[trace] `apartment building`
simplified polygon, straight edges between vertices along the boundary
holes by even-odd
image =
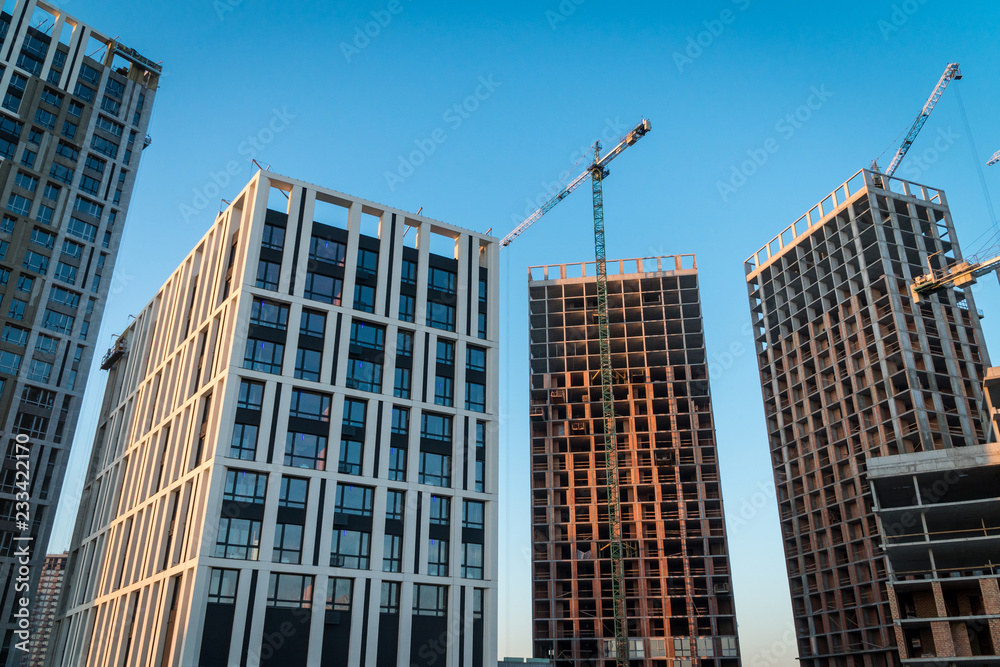
[[[25,638],[16,635],[12,615],[22,608],[21,595],[11,583],[16,575],[16,538],[31,538],[30,590],[34,590],[41,572],[83,394],[108,293],[142,148],[148,143],[147,130],[161,67],[123,44],[66,14],[59,3],[19,0],[10,13],[0,12],[0,140],[0,373],[0,420],[5,452],[0,479],[0,665],[19,665],[25,652],[12,649]],[[18,484],[15,436],[29,439],[30,485]],[[30,495],[29,526],[19,526],[16,521],[17,492]]]
[[[746,261],[746,275],[799,652],[803,667],[899,665],[900,655],[888,588],[889,574],[867,472],[869,462],[877,457],[913,454],[976,445],[985,442],[982,381],[988,361],[978,314],[970,291],[953,290],[915,304],[909,285],[930,266],[937,270],[962,258],[944,192],[862,169]]]
[[[108,353],[109,379],[74,537],[51,665],[132,664],[179,665],[332,665],[481,667],[496,663],[497,321],[497,241],[493,238],[268,172],[258,172]]]
[[[608,261],[608,301],[618,447],[622,533],[625,546],[625,594],[630,664],[648,667],[705,665],[737,667],[739,651],[696,261],[692,255]],[[602,408],[595,266],[591,263],[534,267],[529,270],[533,617],[534,654],[559,666],[615,664],[614,620]]]

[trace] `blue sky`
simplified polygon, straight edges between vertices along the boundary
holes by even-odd
[[[1000,167],[981,167],[1000,144],[995,121],[1000,77],[995,34],[1000,8],[985,3],[897,2],[798,3],[719,0],[701,3],[567,1],[458,3],[373,0],[358,3],[230,0],[176,3],[66,0],[63,8],[165,66],[151,124],[152,146],[145,150],[98,348],[103,348],[145,304],[211,223],[221,198],[234,196],[251,176],[251,155],[281,173],[473,229],[506,233],[545,189],[576,162],[581,147],[649,117],[654,131],[614,163],[605,190],[609,258],[695,253],[698,257],[741,640],[747,665],[793,665],[794,650],[789,638],[790,609],[749,319],[742,261],[886,149],[908,128],[949,61],[960,61],[965,78],[948,89],[898,175],[946,190],[966,253],[992,224],[979,171],[990,194],[1000,190]],[[501,511],[501,656],[530,655],[527,415],[527,266],[588,260],[593,254],[590,200],[584,191],[565,200],[504,253]],[[103,390],[104,373],[93,371],[51,548],[66,548]],[[989,277],[976,292],[990,342],[996,337],[1000,293]],[[228,183],[221,174],[232,159],[240,166]]]

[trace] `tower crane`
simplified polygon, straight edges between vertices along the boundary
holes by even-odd
[[[499,242],[502,249],[510,243],[589,178],[592,182],[595,248],[597,276],[600,366],[606,466],[606,483],[608,495],[610,552],[612,571],[612,594],[614,611],[615,657],[617,667],[627,667],[629,663],[625,597],[624,558],[625,551],[622,535],[619,478],[619,470],[610,346],[604,213],[603,206],[603,181],[609,174],[607,165],[651,130],[650,120],[643,119],[634,129],[624,136],[618,144],[602,156],[600,142],[595,143],[593,162],[575,179],[550,199]]]
[[[883,173],[887,176],[892,176],[907,153],[951,80],[957,80],[962,78],[958,63],[949,63],[942,76],[906,136],[903,142],[897,150],[889,166]],[[873,171],[879,172],[877,161],[872,164]]]
[[[990,257],[982,261],[968,261],[964,260],[945,269],[937,270],[929,267],[929,273],[915,278],[911,288],[911,294],[915,302],[919,303],[922,298],[953,287],[962,288],[976,283],[978,278],[994,271],[1000,270],[1000,255],[996,251],[989,253]]]

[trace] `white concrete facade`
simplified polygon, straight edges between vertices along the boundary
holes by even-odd
[[[128,350],[111,369],[73,543],[50,665],[412,665],[478,666],[496,664],[498,275],[496,239],[264,171],[249,183],[125,332]],[[403,533],[399,564],[389,565],[386,534]],[[432,236],[454,239],[452,257],[431,254]],[[254,447],[235,448],[235,434],[253,431]],[[399,309],[409,290],[415,298],[412,320]],[[305,591],[293,601],[281,592],[290,581]],[[346,533],[368,549],[335,546]],[[415,280],[401,280],[405,261],[415,263]],[[408,364],[411,385],[404,393],[398,372]],[[450,385],[453,406],[434,398]],[[439,362],[442,348],[453,352],[451,368]],[[291,489],[304,480],[309,490],[299,499]],[[318,337],[299,332],[324,321]],[[482,378],[484,399],[469,385]],[[316,444],[308,455],[296,447],[301,442]],[[382,589],[399,596],[386,606]],[[450,557],[430,560],[431,547]],[[344,223],[316,221],[330,213]],[[425,594],[419,610],[414,599],[417,588]],[[306,419],[306,402],[320,406]],[[402,354],[407,332],[413,353]],[[395,641],[387,628],[398,622]],[[282,540],[286,529],[299,539]],[[437,598],[429,614],[426,599]],[[451,509],[442,523],[442,505]],[[473,400],[462,402],[464,387]]]

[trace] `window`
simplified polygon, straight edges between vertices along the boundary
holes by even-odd
[[[58,280],[74,286],[77,275],[78,268],[60,261],[58,262],[55,277]]]
[[[315,350],[299,348],[296,353],[296,361],[294,374],[296,378],[317,382],[320,380],[320,372],[322,364],[322,352]]]
[[[69,240],[64,240],[61,252],[64,255],[71,258],[78,259],[82,257],[84,246]]]
[[[273,562],[293,564],[299,564],[301,560],[303,531],[303,525],[293,524],[277,523],[276,526],[274,542]]]
[[[250,323],[254,325],[282,330],[286,330],[289,309],[287,305],[259,299],[254,299],[252,306]]]
[[[714,644],[713,637],[697,637],[697,653],[699,658],[704,657],[710,658],[715,656]]]
[[[70,185],[73,179],[74,173],[73,169],[58,163],[53,163],[50,169],[49,175],[50,177],[67,185]]]
[[[300,335],[305,335],[322,338],[325,332],[325,316],[323,313],[306,309],[303,309],[300,320]]]
[[[15,213],[23,216],[27,216],[31,207],[32,201],[20,195],[15,194],[11,194],[8,201],[7,209]]]
[[[686,637],[674,637],[674,655],[677,657],[691,657],[691,651],[690,638]]]
[[[345,514],[372,517],[374,491],[372,488],[350,484],[337,484],[335,512]]]
[[[71,217],[70,222],[67,226],[67,233],[92,243],[96,240],[97,226],[83,221],[75,217]]]
[[[69,105],[68,110],[69,114],[76,117],[81,117],[82,113],[84,107],[79,102],[71,101]]]
[[[343,422],[344,426],[364,428],[365,424],[367,402],[350,399],[346,399],[344,403]]]
[[[449,544],[448,540],[429,539],[428,544],[428,569],[427,574],[431,576],[449,576]]]
[[[26,292],[30,292],[33,286],[34,281],[34,277],[26,274],[22,274],[18,276],[16,288],[19,291]]]
[[[9,280],[10,270],[8,269],[0,268],[0,286],[4,286],[8,284]]]
[[[71,308],[75,308],[79,305],[80,295],[55,285],[50,288],[49,300],[53,303],[66,306]]]
[[[326,611],[341,611],[350,612],[353,594],[353,580],[346,578],[330,578],[328,581]]]
[[[430,499],[430,514],[429,521],[431,525],[439,525],[446,526],[450,525],[450,498],[442,496],[432,495]]]
[[[106,95],[102,98],[101,109],[116,116],[119,113],[121,105],[119,101],[113,99]]]
[[[429,288],[449,294],[455,294],[456,276],[454,272],[449,271],[432,266],[429,268],[428,281]]]
[[[366,532],[350,530],[337,530],[333,532],[330,562],[330,566],[354,569],[368,569],[370,554],[370,534]]]
[[[103,116],[98,115],[96,126],[98,128],[108,132],[115,136],[120,138],[122,136],[123,126]]]
[[[4,259],[6,255],[9,248],[9,242],[3,240],[0,244],[0,259]]]
[[[413,350],[413,333],[405,330],[399,330],[397,336],[397,355],[404,356],[412,356]]]
[[[450,416],[424,412],[422,418],[421,437],[429,439],[442,441],[451,443],[452,437],[452,419]]]
[[[255,460],[258,433],[258,426],[249,424],[235,424],[228,457],[243,460]]]
[[[97,135],[93,135],[92,139],[91,146],[95,151],[112,159],[116,158],[119,147],[119,145],[111,141]]]
[[[58,348],[59,339],[42,334],[38,334],[36,338],[35,349],[50,354],[55,354]]]
[[[347,375],[347,385],[348,387],[370,392],[377,393],[381,391],[382,373],[383,367],[381,363],[376,363],[353,358],[348,360]]]
[[[477,332],[478,338],[486,340],[487,336],[486,313],[478,313],[478,328]]]
[[[400,586],[399,582],[382,582],[381,591],[380,614],[399,614],[399,608]]]
[[[0,340],[17,345],[23,346],[27,343],[29,332],[24,329],[7,324],[4,326]]]
[[[376,274],[378,270],[378,254],[379,253],[359,247],[357,267],[359,274],[367,273],[372,274]]]
[[[22,356],[8,351],[0,351],[0,372],[12,375],[16,375],[19,370],[22,358]]]
[[[415,316],[415,298],[401,293],[399,303],[399,319],[406,322],[414,322]]]
[[[52,219],[54,212],[54,208],[41,204],[40,203],[35,218],[36,220],[44,224],[51,224]]]
[[[91,216],[99,219],[103,214],[104,207],[102,205],[79,196],[78,195],[74,201],[74,210],[86,215]]]
[[[427,325],[434,328],[455,332],[455,310],[454,306],[428,301],[427,306]]]
[[[385,547],[382,553],[382,572],[401,572],[403,563],[403,538],[399,535],[385,535]]]
[[[438,364],[453,365],[455,356],[455,342],[438,338],[437,343],[437,348],[436,361]]]
[[[248,338],[243,367],[247,369],[280,375],[282,367],[282,360],[284,353],[284,345],[270,341]]]
[[[388,476],[391,481],[406,481],[407,454],[406,450],[396,447],[390,447],[389,458],[389,465]]]
[[[486,371],[486,350],[482,348],[471,346],[467,347],[467,369],[471,371],[484,372]]]
[[[18,172],[15,177],[15,185],[30,192],[34,192],[37,189],[38,179],[23,172]]]
[[[404,284],[415,285],[417,277],[417,263],[413,261],[404,259],[402,262],[400,281]]]
[[[0,221],[0,232],[8,234],[12,233],[14,231],[16,224],[16,219],[10,216],[4,215]]]
[[[99,193],[100,185],[101,184],[100,180],[94,178],[83,174],[80,181],[79,188],[83,191],[89,194],[96,195]]]
[[[53,364],[35,359],[31,359],[29,366],[27,376],[29,380],[45,383],[49,382],[51,375]]]
[[[50,184],[46,184],[43,193],[43,198],[53,201],[57,201],[61,190],[61,187]]]
[[[357,441],[349,440],[341,440],[338,467],[338,472],[342,474],[357,475],[361,475],[362,451],[362,443]]]
[[[482,530],[484,527],[484,503],[479,501],[471,501],[467,500],[463,502],[463,528],[477,529]]]
[[[78,127],[78,125],[68,120],[65,120],[62,129],[61,134],[68,139],[73,140],[75,137]],[[73,105],[71,105],[71,110],[72,112]]]
[[[449,407],[453,406],[454,402],[454,383],[453,378],[440,376],[436,378],[435,387],[434,404]]]
[[[59,141],[57,145],[56,152],[57,155],[64,157],[72,161],[78,160],[79,156],[79,151],[73,146],[63,141]]]
[[[358,283],[355,285],[354,302],[354,309],[369,313],[374,313],[375,293],[375,288],[371,286]]]
[[[341,305],[343,286],[343,281],[339,278],[313,273],[307,273],[304,294],[305,298],[334,305]]]
[[[27,302],[20,299],[13,298],[11,300],[7,316],[12,319],[19,321],[23,319],[27,304]]]
[[[468,382],[466,385],[466,409],[481,412],[485,412],[485,385],[480,383]]]
[[[391,432],[395,434],[408,435],[409,413],[409,409],[393,406],[392,411],[392,419]]]
[[[266,497],[267,475],[250,471],[229,469],[226,473],[226,480],[223,496],[224,500],[243,503],[264,504]]]
[[[18,412],[13,423],[14,431],[18,433],[22,433],[34,438],[44,438],[47,430],[49,421],[47,418],[22,412]]]
[[[286,448],[284,458],[284,465],[292,467],[320,470],[325,470],[327,442],[327,437],[314,434],[289,432],[286,438]]]
[[[84,165],[86,169],[89,169],[98,173],[103,174],[106,165],[105,161],[92,155],[88,154],[85,160]]]
[[[476,543],[463,543],[462,548],[463,548],[461,573],[462,578],[477,579],[483,579],[483,545]]]
[[[484,492],[485,488],[485,422],[477,422],[476,425],[475,483],[474,490],[477,492]]]
[[[42,327],[54,332],[67,335],[71,334],[75,321],[74,317],[46,309],[43,318]]]
[[[96,85],[99,83],[101,76],[99,71],[91,66],[84,63],[81,67],[79,74],[80,79],[89,83]]]
[[[25,268],[45,276],[49,263],[49,257],[29,250],[25,252],[25,257],[22,266]]]
[[[26,148],[23,152],[21,161],[21,165],[29,168],[33,168],[38,153]],[[12,152],[13,148],[8,149],[6,145],[10,143],[5,140],[2,140],[3,148],[3,153],[6,157],[7,152]],[[69,170],[69,176],[72,177],[72,170]]]
[[[338,241],[329,240],[324,238],[313,236],[310,241],[309,255],[309,259],[331,263],[339,266],[343,266],[346,258],[346,245]]]
[[[403,520],[405,491],[387,490],[386,520]]]
[[[261,410],[262,406],[264,387],[262,383],[247,381],[249,380],[242,380],[240,386],[238,397],[238,408],[254,410]]]
[[[720,637],[721,653],[721,657],[738,657],[738,652],[736,637]]]
[[[279,502],[279,507],[285,507],[299,509],[305,509],[306,507],[308,492],[308,479],[289,477],[282,477],[280,485]]]
[[[213,568],[211,572],[208,595],[208,604],[235,604],[239,574],[239,570],[229,570]]]
[[[41,108],[37,108],[35,116],[35,120],[38,124],[50,129],[54,129],[54,126],[56,118],[55,114]]]
[[[406,368],[396,367],[395,371],[393,396],[399,398],[410,399],[411,374],[411,370]]]
[[[232,559],[249,560],[258,560],[259,550],[261,522],[253,520],[225,517],[221,517],[219,525],[219,531],[214,553],[215,557]]]
[[[276,291],[279,285],[280,269],[280,264],[263,260],[261,260],[258,264],[256,280],[256,287],[269,290]]]
[[[43,135],[42,131],[41,131],[36,128],[30,128],[28,138],[28,143],[35,145],[39,145]]]
[[[309,575],[299,575],[283,573],[271,573],[268,588],[267,607],[311,609],[313,585],[313,577]]]
[[[330,395],[298,389],[293,389],[292,393],[289,413],[291,417],[314,420],[322,422],[328,422],[331,399]]]
[[[446,586],[442,586],[423,584],[414,584],[414,603],[413,614],[423,616],[447,617],[447,597],[448,589]]]
[[[420,452],[420,463],[419,482],[425,484],[443,487],[451,487],[451,457],[448,455],[437,454],[426,452]]]

